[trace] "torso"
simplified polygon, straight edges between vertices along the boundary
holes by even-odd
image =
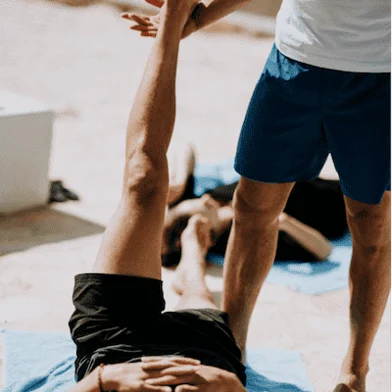
[[[282,6],[277,17],[276,44],[279,50],[288,57],[298,61],[320,67],[351,72],[390,72],[391,60],[390,56],[391,38],[390,0],[283,0]]]
[[[104,344],[93,352],[86,355],[78,356],[76,363],[77,380],[84,378],[96,368],[101,363],[124,363],[139,362],[143,356],[169,356],[174,355],[194,358],[200,360],[202,364],[219,368],[236,374],[241,382],[245,385],[246,380],[245,369],[241,362],[241,354],[229,329],[227,316],[222,312],[212,309],[190,309],[176,312],[165,312],[157,318],[143,322],[139,327],[131,328],[122,327],[114,328],[105,334]]]

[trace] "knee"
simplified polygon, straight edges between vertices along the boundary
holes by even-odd
[[[233,202],[234,214],[234,219],[236,224],[250,228],[253,227],[257,228],[264,227],[267,225],[274,224],[278,225],[278,220],[281,213],[281,209],[275,205],[272,200],[255,200],[239,188],[238,188],[235,194]]]
[[[347,206],[347,219],[349,227],[354,231],[358,231],[365,235],[366,233],[371,234],[376,233],[380,233],[386,230],[390,224],[390,218],[389,213],[374,206],[363,206],[356,208],[351,207]]]
[[[168,184],[167,162],[163,159],[160,161],[154,160],[147,154],[142,151],[137,151],[132,156],[127,159],[124,178],[124,195],[137,195],[141,201],[147,201],[155,196],[159,195],[163,197],[164,192],[167,192]]]
[[[390,247],[390,215],[381,209],[372,206],[366,207],[367,206],[359,208],[347,208],[347,218],[350,229],[352,235],[355,248],[360,249],[362,253],[367,256],[375,256],[386,250],[385,249]]]

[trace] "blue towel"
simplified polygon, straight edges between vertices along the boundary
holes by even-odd
[[[68,334],[31,332],[2,331],[4,351],[3,372],[3,378],[5,385],[3,392],[64,392],[74,384],[74,369],[75,347]],[[312,392],[313,390],[308,379],[300,354],[296,352],[270,349],[253,349],[248,351],[248,357],[249,365],[247,369],[248,383],[247,388],[249,392]]]
[[[344,238],[333,242],[334,248],[333,252],[327,261],[320,263],[315,262],[311,263],[306,263],[293,260],[292,262],[276,262],[267,278],[267,282],[286,287],[302,293],[316,295],[337,290],[342,289],[348,286],[348,277],[352,250],[351,245],[351,238],[348,233]],[[195,169],[195,193],[198,197],[208,190],[218,186],[232,183],[238,180],[239,176],[233,169],[233,160],[229,159],[219,163],[209,164],[198,164]],[[223,265],[223,257],[215,254],[209,254],[208,259],[213,262],[221,266]]]
[[[194,191],[196,196],[200,196],[207,191],[216,187],[224,185],[233,183],[239,180],[240,176],[235,172],[234,168],[234,163],[232,159],[228,159],[230,160],[225,160],[219,163],[209,164],[197,164],[194,171],[195,180]]]

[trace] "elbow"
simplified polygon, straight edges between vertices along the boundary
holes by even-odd
[[[329,257],[332,253],[333,249],[333,246],[329,241],[328,244],[326,252],[324,259],[328,259]]]
[[[328,241],[325,245],[324,249],[319,253],[318,258],[319,261],[324,261],[328,259],[331,254],[333,250],[333,245]]]

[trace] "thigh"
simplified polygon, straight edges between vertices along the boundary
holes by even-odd
[[[252,97],[244,122],[238,144],[235,164],[235,168],[239,174],[253,180],[273,183],[290,182],[300,180],[307,180],[317,177],[325,162],[328,152],[321,121],[321,116],[317,85],[318,81],[318,70],[314,67],[293,61],[284,56],[274,47]]]
[[[167,161],[163,159],[160,163],[154,162],[143,152],[137,154],[126,166],[122,198],[117,209],[104,234],[100,248],[94,268],[94,272],[112,274],[118,274],[150,278],[161,279],[161,248],[165,213],[168,189],[168,178]]]
[[[102,274],[90,273],[75,276],[75,284],[73,294],[74,311],[70,319],[69,324],[72,337],[77,346],[79,358],[90,355],[97,350],[109,346],[128,343],[133,344],[138,343],[132,340],[137,331],[143,330],[143,326],[160,316],[165,307],[161,281],[152,279],[119,275]]]
[[[379,204],[385,191],[390,189],[390,171],[391,167],[390,156],[390,118],[391,114],[390,107],[390,74],[361,74],[336,72],[334,91],[325,114],[325,127],[328,145],[341,181],[343,193],[350,198],[359,201],[370,204]]]

